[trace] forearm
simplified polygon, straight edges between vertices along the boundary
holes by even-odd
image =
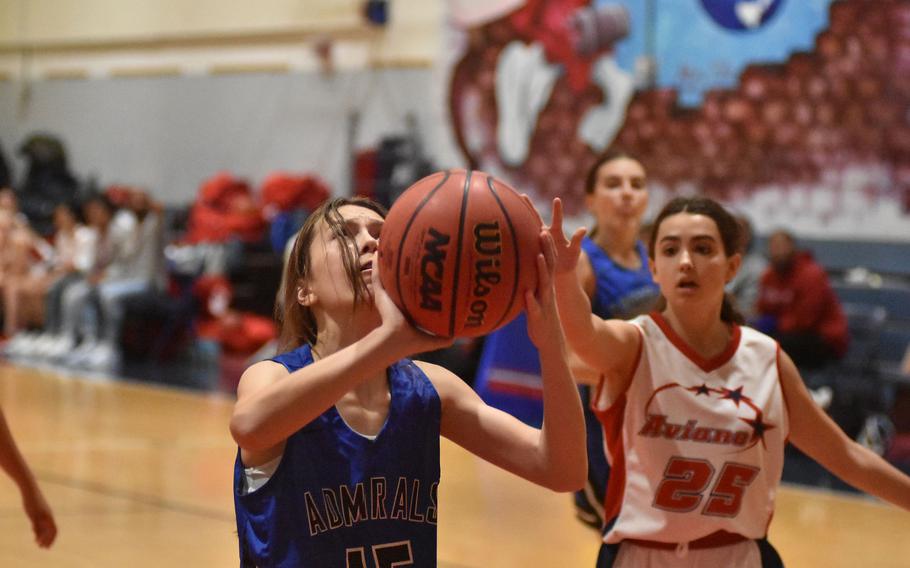
[[[35,486],[36,484],[34,477],[17,447],[2,412],[0,412],[0,467],[5,471],[21,490],[26,490]]]
[[[901,472],[875,453],[855,442],[851,441],[846,449],[845,455],[839,460],[828,465],[829,470],[847,483],[869,494],[880,498],[906,510],[910,510],[910,478]]]
[[[560,491],[568,491],[580,489],[584,484],[587,474],[587,465],[586,434],[583,410],[578,391],[569,368],[565,347],[560,337],[559,343],[540,350],[541,372],[543,387],[543,423],[540,436],[540,447],[541,467],[547,473],[548,487]]]
[[[557,305],[566,339],[574,351],[583,353],[586,345],[592,339],[594,330],[592,320],[590,300],[584,292],[581,284],[572,272],[556,276],[555,282]]]
[[[388,341],[388,336],[379,328],[355,343],[325,358],[306,366],[283,379],[239,399],[231,421],[231,432],[242,449],[253,450],[269,448],[284,440],[332,406],[346,393],[362,382],[385,372],[386,368],[406,354]]]

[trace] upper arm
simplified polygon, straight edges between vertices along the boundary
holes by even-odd
[[[288,371],[282,364],[267,360],[255,363],[244,371],[238,384],[237,393],[237,403],[247,400],[251,394],[274,383],[282,377],[289,375]]]
[[[483,459],[510,470],[509,463],[523,454],[523,449],[529,449],[534,445],[538,431],[505,412],[487,405],[471,388],[458,377],[443,367],[420,361],[415,361],[431,381],[440,398],[442,412],[440,429],[443,436]]]
[[[617,375],[624,376],[631,370],[640,352],[642,339],[641,334],[637,326],[626,321],[612,319],[606,320],[592,314],[593,331],[585,342],[572,345],[572,349],[584,363],[598,373],[613,376]]]
[[[791,358],[780,349],[778,353],[781,385],[788,414],[790,426],[789,439],[795,446],[825,467],[830,469],[845,456],[851,441],[829,416],[814,402]]]

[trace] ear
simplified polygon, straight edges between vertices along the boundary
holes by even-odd
[[[316,297],[314,293],[312,293],[306,285],[302,283],[297,285],[296,293],[296,297],[298,304],[307,307],[311,306],[315,303]]]
[[[656,283],[657,279],[657,269],[656,264],[653,259],[648,256],[647,261],[649,270],[653,281]]]
[[[725,282],[728,283],[734,278],[738,271],[741,265],[742,261],[742,257],[741,253],[736,253],[727,259],[727,271],[726,275]]]

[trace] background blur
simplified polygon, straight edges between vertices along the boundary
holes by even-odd
[[[910,0],[261,0],[255,3],[161,0],[0,0],[0,185],[14,188],[21,210],[38,233],[49,235],[53,200],[75,201],[90,195],[146,194],[160,205],[163,223],[161,256],[165,282],[129,305],[116,374],[192,388],[232,392],[244,366],[267,353],[275,330],[270,321],[285,243],[312,208],[328,195],[366,194],[388,204],[413,181],[438,168],[471,167],[497,174],[534,198],[544,212],[551,197],[562,196],[576,226],[587,223],[582,201],[584,175],[597,154],[617,143],[642,160],[649,176],[652,214],[672,195],[705,192],[752,219],[761,252],[766,234],[782,226],[793,232],[827,270],[840,301],[848,306],[854,350],[842,363],[806,380],[836,388],[832,413],[851,435],[879,435],[883,453],[910,464],[908,378],[901,366],[910,338]],[[449,360],[470,378],[479,346],[465,343]],[[36,366],[60,363],[39,354],[22,360]]]

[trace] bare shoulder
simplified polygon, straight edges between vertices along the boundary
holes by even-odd
[[[279,363],[269,360],[264,360],[256,363],[247,368],[242,375],[238,385],[237,394],[239,400],[243,396],[265,387],[290,374],[286,367]]]
[[[613,343],[613,347],[621,347],[619,354],[627,358],[637,358],[638,349],[643,339],[641,329],[635,324],[629,321],[614,319],[609,319],[605,320],[600,320],[600,325],[595,325],[595,333],[602,334],[607,337],[609,342]]]

